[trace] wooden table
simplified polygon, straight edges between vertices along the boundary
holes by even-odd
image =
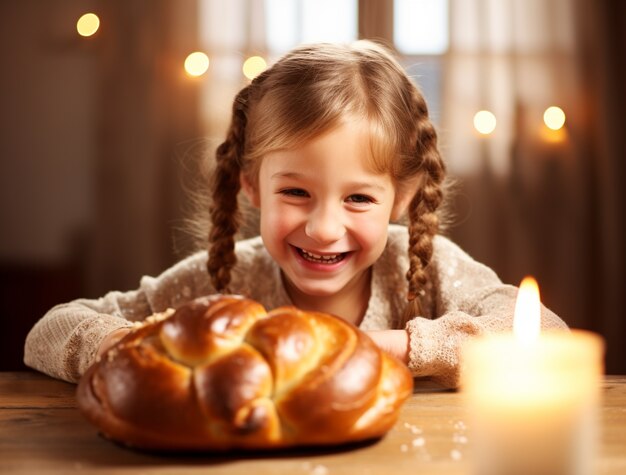
[[[116,445],[98,436],[97,430],[86,421],[76,409],[75,386],[34,372],[0,373],[0,473],[37,474],[81,472],[111,474],[184,474],[193,473],[261,475],[265,474],[314,475],[355,474],[445,474],[470,474],[472,441],[467,426],[462,394],[420,386],[403,408],[398,423],[384,438],[373,443],[335,450],[313,450],[287,451],[274,454],[170,456],[136,452]],[[597,475],[626,475],[626,376],[608,376],[603,385],[603,403],[601,412],[602,434],[601,450],[597,462]]]

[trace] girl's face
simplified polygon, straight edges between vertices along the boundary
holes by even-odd
[[[298,148],[273,152],[263,157],[258,180],[258,189],[254,189],[243,179],[243,187],[253,203],[260,208],[260,226],[262,239],[270,254],[280,266],[287,280],[287,287],[309,296],[326,297],[348,291],[358,282],[366,282],[367,271],[383,252],[387,238],[387,224],[402,211],[390,175],[375,174],[366,167],[369,154],[369,139],[362,124],[355,121],[340,126]]]

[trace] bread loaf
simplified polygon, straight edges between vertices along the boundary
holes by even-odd
[[[270,449],[303,445],[332,445],[380,437],[392,427],[402,404],[412,391],[412,377],[405,365],[380,350],[366,334],[337,317],[283,306],[268,313],[258,302],[232,295],[216,295],[198,299],[149,321],[133,330],[92,365],[79,382],[77,396],[80,411],[107,437],[126,445],[145,449],[176,450]]]

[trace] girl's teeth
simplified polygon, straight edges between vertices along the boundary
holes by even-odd
[[[324,255],[324,256],[312,253],[307,251],[303,249],[300,249],[301,255],[307,259],[307,260],[328,263],[333,263],[338,261],[342,258],[342,254]]]
[[[325,259],[330,260],[335,258],[339,256],[336,254],[332,255],[328,255],[324,256],[311,253],[307,251],[304,251],[304,253],[313,258],[318,259]]]

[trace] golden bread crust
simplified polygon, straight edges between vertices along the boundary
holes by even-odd
[[[403,364],[380,350],[365,333],[337,317],[283,306],[268,313],[258,302],[233,295],[215,295],[200,298],[138,326],[90,367],[79,382],[77,397],[80,410],[107,437],[132,447],[161,450],[197,450],[266,449],[310,445],[334,445],[383,436],[396,421],[399,409],[412,390],[412,376]]]

